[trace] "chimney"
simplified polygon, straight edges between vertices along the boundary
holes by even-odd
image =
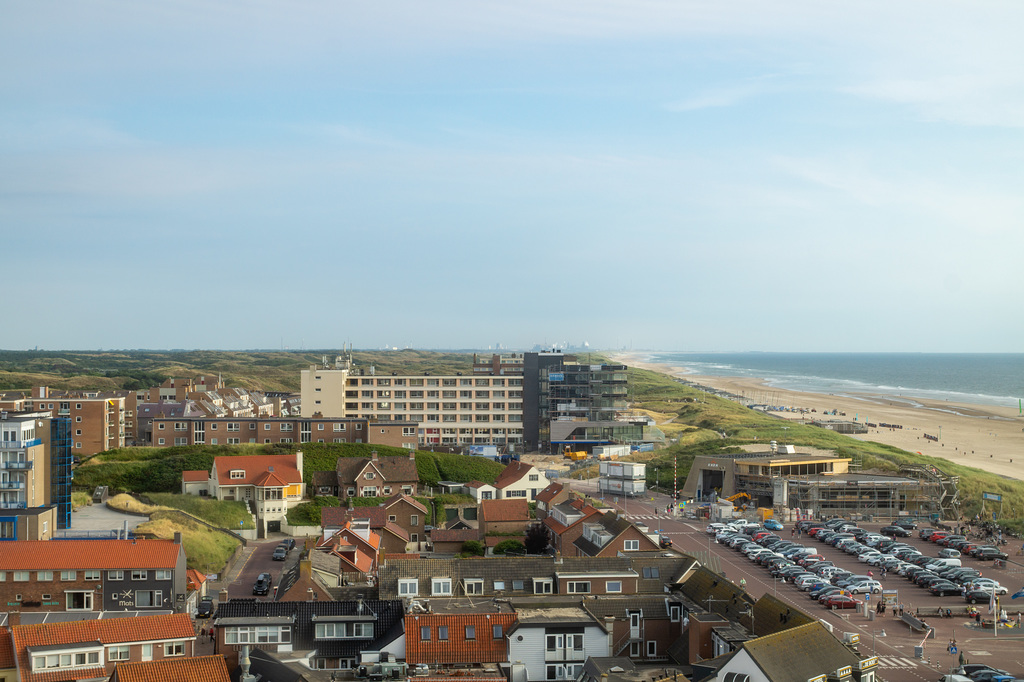
[[[173,537],[174,543],[174,544],[179,545],[181,545],[182,541],[182,533],[180,532],[175,532]]]
[[[615,638],[614,633],[614,624],[615,620],[614,616],[606,616],[604,619],[604,623],[607,630],[607,635],[609,651],[614,651],[614,642]]]
[[[373,461],[377,461],[378,459],[378,454],[376,450],[371,451],[371,460]]]
[[[309,579],[312,577],[312,564],[311,559],[304,559],[299,562],[299,578],[302,579],[304,578]]]
[[[409,453],[409,460],[414,461],[415,461],[415,450],[410,450]]]
[[[20,619],[20,611],[8,611],[8,619],[7,623],[8,627],[12,628],[21,624]]]

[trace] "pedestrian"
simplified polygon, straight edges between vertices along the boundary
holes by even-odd
[[[214,631],[212,627],[209,630],[209,640],[212,644],[213,643],[215,639],[214,635]]]
[[[200,637],[204,639],[205,639],[207,634],[206,629],[204,626],[200,631]]]

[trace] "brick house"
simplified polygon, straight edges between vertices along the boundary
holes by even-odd
[[[52,682],[56,680],[91,680],[110,677],[119,662],[161,661],[168,659],[184,659],[194,656],[195,631],[188,613],[173,614],[22,625],[18,617],[10,620],[14,649],[22,682]]]
[[[623,517],[618,516],[613,511],[582,522],[583,533],[571,543],[577,556],[617,556],[620,552],[641,551],[658,551],[659,544],[646,535],[636,526]]]
[[[358,519],[367,519],[372,530],[381,536],[385,553],[403,553],[410,551],[409,544],[424,542],[426,538],[424,530],[429,510],[415,498],[399,493],[390,497],[376,507],[325,507],[321,509],[321,524],[325,531],[341,529],[347,521]]]
[[[339,498],[356,497],[389,497],[395,494],[416,495],[419,483],[419,476],[416,467],[415,456],[412,452],[407,456],[391,456],[379,457],[376,451],[372,451],[371,457],[339,457],[337,464],[337,493]]]
[[[489,664],[497,664],[507,661],[506,636],[517,620],[516,613],[410,614],[405,616],[406,662],[411,664],[474,666]]]
[[[683,635],[683,618],[686,611],[685,606],[678,597],[666,595],[634,596],[616,598],[609,596],[603,599],[584,602],[584,608],[612,630],[612,656],[626,656],[637,662],[658,663],[668,660],[668,648]]]
[[[179,537],[174,540],[71,540],[25,541],[4,544],[0,557],[0,599],[3,603],[19,605],[20,611],[118,611],[155,609],[183,611],[186,607],[186,559]]]
[[[431,541],[434,553],[445,554],[456,554],[461,552],[463,544],[468,541],[480,541],[482,537],[479,529],[471,528],[460,528],[456,529],[436,529],[431,532]]]
[[[343,585],[346,579],[362,584],[370,576],[375,575],[381,554],[381,537],[371,530],[366,518],[346,522],[345,526],[317,542],[317,550],[330,553],[340,558],[339,579]]]
[[[530,516],[529,504],[526,499],[483,500],[480,504],[479,518],[481,531],[489,548],[509,539],[524,541],[527,529],[532,522]],[[513,532],[515,536],[508,535]]]
[[[550,544],[555,550],[557,554],[567,556],[576,556],[572,543],[583,534],[583,522],[595,520],[603,513],[579,499],[568,502],[564,502],[549,508],[549,513],[543,520],[543,524],[548,531]]]
[[[538,520],[542,520],[549,514],[551,509],[559,504],[569,500],[569,490],[562,484],[557,482],[553,482],[536,495],[536,515]]]

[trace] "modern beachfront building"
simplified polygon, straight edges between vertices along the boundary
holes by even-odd
[[[955,478],[947,477],[933,467],[905,466],[897,476],[852,472],[850,459],[827,453],[799,453],[790,447],[788,452],[754,452],[696,457],[682,490],[684,496],[704,502],[744,493],[749,496],[748,506],[772,508],[777,511],[796,509],[816,517],[858,514],[875,517],[924,516],[937,513],[954,518],[959,504]]]

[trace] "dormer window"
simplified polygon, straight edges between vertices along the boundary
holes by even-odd
[[[230,479],[245,479],[245,470],[230,470]]]
[[[367,480],[371,480],[375,478],[375,474],[371,472],[367,472],[365,475],[365,479]]]

